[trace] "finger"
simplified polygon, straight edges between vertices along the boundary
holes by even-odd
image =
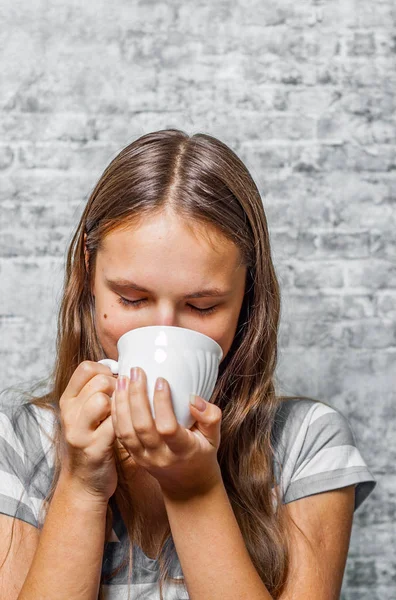
[[[110,376],[102,374],[97,374],[85,386],[75,401],[69,402],[67,407],[63,409],[65,412],[70,410],[73,411],[78,410],[78,422],[80,426],[94,430],[99,425],[101,421],[109,415],[111,411],[110,396],[114,391],[117,380]]]
[[[91,396],[99,392],[105,393],[110,397],[115,389],[117,380],[113,376],[106,374],[100,373],[102,374],[96,374],[84,387],[76,398],[79,404],[83,403]]]
[[[179,424],[174,413],[170,387],[166,379],[163,380],[164,387],[161,389],[156,388],[154,392],[154,399],[155,421],[156,428],[161,437],[166,444],[174,453],[185,452],[187,446],[190,442],[189,439],[190,437],[186,429]]]
[[[218,406],[203,399],[197,396],[195,400],[196,405],[190,405],[191,414],[193,415],[196,421],[192,430],[195,435],[202,434],[209,443],[217,449],[219,447],[221,436],[221,431],[222,411]],[[203,403],[202,409],[197,408],[200,404],[200,399]]]
[[[78,396],[84,387],[95,375],[100,374],[107,375],[111,374],[110,368],[102,364],[92,361],[83,361],[78,366],[73,373],[66,388],[62,396],[66,398],[70,398]]]
[[[126,449],[126,448],[122,443],[120,437],[121,437],[118,426],[117,419],[116,402],[115,398],[116,390],[111,397],[111,414],[115,436],[116,443],[121,451],[126,451],[128,456],[128,461],[132,458],[130,453]],[[132,453],[132,448],[131,451]]]
[[[179,425],[176,418],[173,407],[169,385],[165,379],[161,378],[163,387],[159,388],[156,383],[154,394],[154,401],[155,423],[158,433],[165,438],[175,435]]]
[[[97,392],[91,396],[84,402],[80,408],[77,419],[78,428],[86,430],[88,429],[92,431],[97,429],[100,424],[111,414],[111,406],[110,397],[106,394],[102,392]]]
[[[130,408],[129,397],[129,378],[123,376],[118,378],[118,384],[114,394],[114,408],[116,428],[116,433],[121,442],[126,448],[129,451],[137,453],[138,452],[145,451],[135,431]]]
[[[113,425],[116,437],[119,437],[119,433],[117,419],[116,413],[115,396],[116,391],[114,391],[111,397],[111,413]]]
[[[97,450],[98,448],[98,453],[104,453],[108,449],[113,446],[116,436],[111,416],[110,414],[99,426],[96,430],[94,435],[97,440],[96,445]]]
[[[139,369],[139,373],[140,377],[135,381],[130,380],[129,385],[128,399],[129,401],[130,412],[135,433],[143,446],[149,448],[157,448],[162,442],[161,438],[156,428],[152,414],[149,400],[147,392],[147,378],[143,369]]]

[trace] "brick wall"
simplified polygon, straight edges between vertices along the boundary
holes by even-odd
[[[1,361],[0,388],[45,376],[53,358],[58,303],[66,248],[86,200],[106,165],[123,147],[142,134],[167,127],[211,133],[230,145],[246,163],[262,192],[283,299],[278,376],[281,392],[319,397],[340,409],[351,423],[362,453],[380,484],[355,516],[342,600],[384,600],[396,598],[396,562],[391,547],[396,541],[395,507],[396,481],[396,391],[396,239],[396,6],[393,0],[285,1],[271,2],[236,0],[232,2],[126,1],[79,3],[12,0],[0,7],[1,72],[0,87],[0,357]]]

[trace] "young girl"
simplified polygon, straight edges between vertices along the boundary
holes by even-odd
[[[280,305],[279,287],[271,257],[267,223],[258,189],[241,160],[225,145],[207,134],[192,135],[171,129],[144,135],[122,150],[104,172],[89,199],[68,252],[63,296],[59,313],[57,350],[49,393],[15,405],[0,412],[0,565],[0,597],[9,600],[177,599],[206,600],[326,600],[339,598],[349,545],[353,514],[377,484],[358,450],[347,419],[330,405],[308,398],[277,396],[274,385]],[[168,325],[200,331],[218,342],[224,353],[211,403],[198,398],[190,410],[196,422],[189,430],[176,423],[170,391],[166,380],[154,393],[155,421],[150,414],[144,370],[132,370],[130,378],[116,378],[99,359],[117,359],[117,341],[126,331],[150,325]]]

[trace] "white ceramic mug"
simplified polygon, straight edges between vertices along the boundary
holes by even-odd
[[[98,362],[109,366],[113,373],[130,377],[130,369],[136,366],[142,368],[145,372],[147,380],[147,391],[152,414],[155,420],[155,414],[153,401],[155,382],[158,377],[164,377],[169,383],[174,410],[177,421],[186,428],[190,428],[195,422],[189,408],[189,395],[192,393],[210,401],[217,379],[219,367],[223,354],[221,347],[217,342],[208,336],[194,330],[171,326],[148,326],[134,329],[127,332],[121,336],[117,343],[118,355],[118,361],[110,359],[103,359]]]

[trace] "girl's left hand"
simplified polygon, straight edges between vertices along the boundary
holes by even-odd
[[[190,404],[190,411],[196,422],[191,429],[186,429],[177,422],[173,409],[169,385],[165,378],[163,390],[155,389],[154,396],[155,421],[152,416],[147,391],[147,380],[144,370],[138,368],[138,381],[133,381],[126,377],[118,377],[116,390],[113,395],[111,411],[115,433],[120,442],[137,464],[144,468],[157,479],[164,494],[177,498],[184,499],[205,493],[221,480],[221,472],[217,457],[217,453],[220,443],[220,432],[222,412],[219,407],[200,398],[205,404],[204,412]]]

